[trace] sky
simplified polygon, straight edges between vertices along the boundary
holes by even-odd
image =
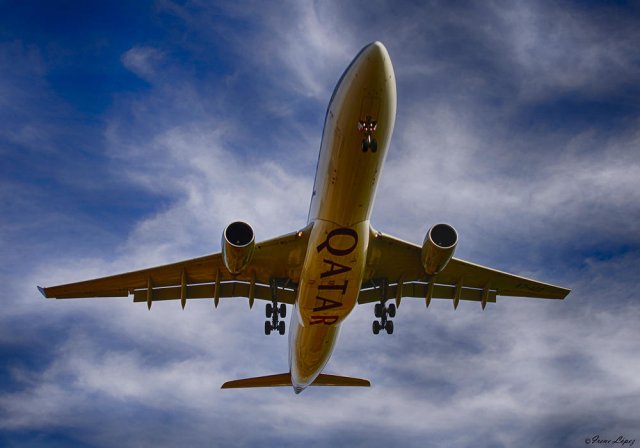
[[[0,446],[350,446],[577,447],[621,437],[640,445],[640,228],[640,6],[625,1],[491,1],[487,2],[355,1],[220,2],[160,1],[0,1],[0,387]],[[397,77],[398,107],[395,130],[378,190],[371,223],[377,229],[419,244],[430,226],[445,221],[459,231],[457,257],[573,289],[565,301],[499,297],[496,304],[461,303],[455,312],[450,301],[403,300],[392,336],[372,334],[373,304],[357,307],[346,321],[327,372],[371,379],[371,389],[311,388],[296,396],[291,389],[219,390],[226,380],[287,371],[287,337],[263,336],[263,306],[249,310],[246,299],[223,299],[216,310],[210,301],[157,303],[150,311],[129,299],[46,301],[35,289],[218,252],[223,228],[237,218],[251,223],[259,241],[305,227],[326,106],[339,76],[362,47],[375,39],[385,43]]]

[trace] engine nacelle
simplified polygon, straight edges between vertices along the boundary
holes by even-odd
[[[454,228],[446,224],[436,224],[429,229],[422,246],[421,259],[426,273],[430,276],[435,275],[442,271],[453,256],[457,242],[458,236]]]
[[[237,221],[228,225],[223,232],[222,239],[222,254],[224,263],[229,272],[234,275],[238,274],[244,270],[251,261],[255,247],[255,241],[254,232],[250,225],[241,221]]]

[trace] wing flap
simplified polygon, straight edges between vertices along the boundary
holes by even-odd
[[[250,297],[251,289],[250,283],[235,281],[220,283],[219,298],[244,297]],[[186,299],[210,299],[215,297],[215,283],[204,284],[188,286],[186,292]],[[181,299],[181,287],[152,288],[152,301],[178,300]],[[253,299],[266,300],[272,300],[272,294],[270,286],[259,284],[254,284]],[[295,290],[288,288],[277,288],[277,296],[279,302],[293,305],[295,301]],[[148,291],[146,288],[133,291],[134,302],[147,302]]]
[[[429,284],[422,282],[408,282],[410,283],[396,284],[391,284],[387,286],[387,298],[394,298],[398,296],[398,289],[401,288],[401,297],[421,298],[426,299],[428,295],[428,290]],[[434,284],[431,297],[433,299],[455,299],[456,287],[452,285],[448,285]],[[371,303],[381,300],[382,296],[381,291],[379,287],[374,287],[361,290],[358,299],[359,304]],[[461,287],[460,300],[482,302],[483,290],[473,288]],[[487,302],[496,302],[496,290],[488,290]]]
[[[115,290],[104,290],[100,292],[99,296],[95,294],[91,293],[58,293],[56,297],[52,297],[50,291],[47,290],[50,288],[42,288],[45,298],[68,299],[77,299],[103,297],[105,298],[110,297],[127,297],[129,294],[129,290],[125,289]]]

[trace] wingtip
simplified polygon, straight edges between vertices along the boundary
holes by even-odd
[[[41,293],[44,298],[47,298],[44,288],[40,286],[37,286],[38,291]]]

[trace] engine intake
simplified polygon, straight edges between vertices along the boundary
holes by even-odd
[[[247,267],[251,260],[255,249],[255,241],[254,232],[250,225],[241,221],[237,221],[228,225],[223,232],[222,239],[222,250],[223,260],[226,267],[231,274],[235,275],[240,273]]]
[[[435,275],[442,271],[453,256],[457,243],[458,238],[457,233],[452,226],[445,224],[436,224],[429,229],[423,243],[421,255],[422,262],[426,273],[430,276]]]

